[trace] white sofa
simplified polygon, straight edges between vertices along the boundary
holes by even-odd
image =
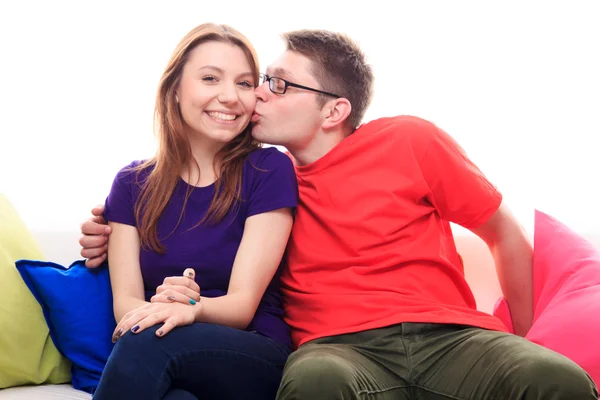
[[[495,303],[501,295],[500,287],[496,275],[492,258],[486,245],[480,239],[469,233],[459,233],[456,237],[457,246],[465,264],[465,274],[477,301],[478,309],[491,313]],[[80,257],[78,240],[80,235],[77,230],[60,232],[48,231],[32,231],[47,259],[67,266]],[[72,386],[68,385],[46,385],[26,387],[17,387],[0,390],[0,400],[17,400],[92,399],[89,394],[75,390]],[[588,236],[587,238],[600,247],[600,236]]]
[[[89,400],[93,397],[89,394],[75,389],[70,385],[66,383],[61,385],[46,385],[32,386],[14,387],[0,390],[0,399],[3,400]]]

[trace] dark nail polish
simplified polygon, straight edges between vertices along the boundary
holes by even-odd
[[[175,297],[173,296],[169,296],[168,295],[167,300],[172,301],[176,300],[175,299]]]
[[[135,326],[130,330],[134,333],[136,333],[139,329],[140,328],[139,325],[137,325]]]
[[[112,337],[112,342],[115,343],[120,337],[122,333],[122,329],[120,328]]]
[[[159,336],[162,336],[163,334],[163,330],[159,330],[158,333]]]

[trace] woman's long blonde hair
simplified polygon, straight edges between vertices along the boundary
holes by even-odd
[[[247,57],[253,73],[255,85],[259,82],[258,57],[252,45],[246,37],[229,26],[206,23],[198,26],[192,30],[180,41],[172,55],[161,78],[157,94],[155,108],[155,130],[159,140],[157,154],[137,167],[139,173],[146,168],[152,167],[150,174],[142,184],[141,192],[135,205],[135,214],[142,247],[151,249],[159,253],[164,253],[165,248],[161,243],[157,233],[158,221],[176,187],[182,168],[193,161],[190,145],[184,130],[184,124],[176,99],[176,91],[180,82],[183,68],[189,57],[190,52],[202,43],[214,41],[232,44],[243,50]],[[249,125],[221,150],[215,159],[220,161],[214,166],[217,177],[214,196],[206,216],[200,222],[220,222],[240,198],[242,177],[244,161],[249,153],[261,146],[252,137]],[[178,223],[180,222],[191,191],[189,186]]]

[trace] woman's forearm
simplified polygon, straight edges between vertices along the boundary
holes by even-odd
[[[113,297],[113,310],[117,323],[120,322],[124,315],[133,310],[148,303],[144,299],[144,285],[139,262],[140,244],[139,235],[136,227],[124,224],[113,222],[109,222],[109,226],[113,229],[108,245],[108,258],[110,279]]]
[[[122,296],[124,297],[115,300],[113,306],[113,310],[117,324],[122,319],[125,314],[147,304],[151,304],[150,303],[136,297],[130,296]]]
[[[193,307],[197,307],[196,312],[196,322],[201,322],[218,324],[240,329],[246,329],[255,315],[258,304],[251,304],[254,303],[240,292],[235,294],[229,294],[215,298],[201,297],[201,300]]]

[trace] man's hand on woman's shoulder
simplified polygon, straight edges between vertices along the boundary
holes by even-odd
[[[103,216],[104,209],[104,205],[98,205],[92,209],[92,217],[85,221],[81,225],[81,231],[82,235],[79,242],[82,247],[81,256],[87,259],[85,263],[86,267],[91,268],[95,268],[99,266],[107,259],[108,241],[108,237],[111,233],[111,229],[108,225]]]

